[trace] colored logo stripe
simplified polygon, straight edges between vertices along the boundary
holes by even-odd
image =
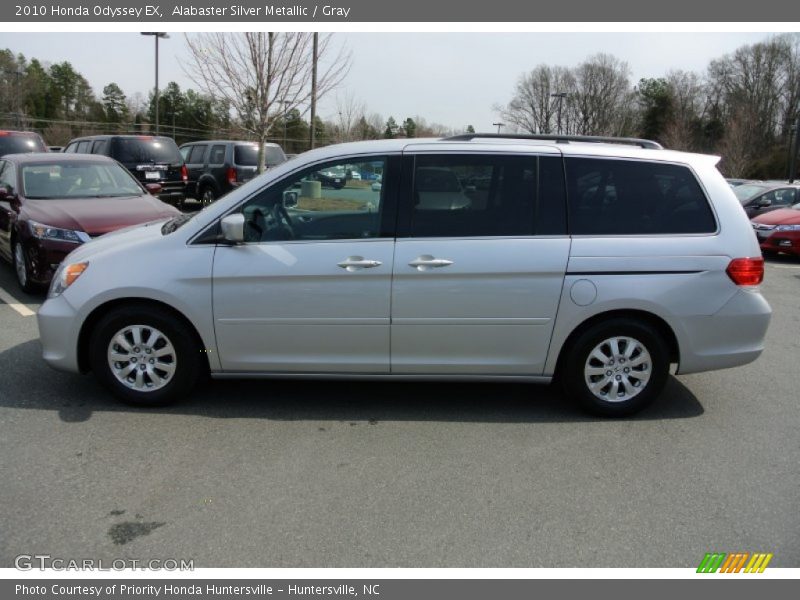
[[[771,553],[758,553],[750,554],[746,552],[728,553],[706,553],[703,559],[697,569],[696,573],[714,573],[718,571],[721,573],[740,573],[744,567],[744,573],[763,573],[774,555]]]

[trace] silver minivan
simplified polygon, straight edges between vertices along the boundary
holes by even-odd
[[[668,151],[647,140],[476,134],[440,139],[384,140],[337,145],[308,152],[248,182],[200,212],[112,233],[76,248],[61,265],[38,316],[45,360],[58,370],[92,372],[122,400],[150,406],[185,397],[206,372],[215,378],[255,377],[338,378],[560,382],[568,396],[596,414],[619,416],[638,411],[661,393],[672,366],[678,375],[751,363],[760,355],[772,310],[759,292],[764,269],[759,247],[741,205],[716,167],[717,157]],[[329,172],[344,173],[345,185],[332,185]]]

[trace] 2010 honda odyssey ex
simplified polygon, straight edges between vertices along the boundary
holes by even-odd
[[[663,150],[657,143],[632,139],[482,135],[430,140],[386,140],[339,145],[308,152],[243,185],[203,211],[110,234],[77,248],[61,265],[38,316],[45,361],[61,370],[95,373],[122,400],[150,406],[185,396],[205,370],[215,377],[332,377],[561,382],[567,394],[591,411],[606,415],[631,414],[662,392],[672,363],[680,374],[732,367],[754,361],[761,353],[771,311],[759,290],[764,266],[753,230],[732,190],[715,167],[718,158]],[[359,172],[341,188],[322,187],[320,172]]]

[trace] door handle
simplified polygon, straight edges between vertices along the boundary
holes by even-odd
[[[372,268],[380,266],[382,263],[381,261],[365,259],[360,256],[351,256],[336,265],[350,272],[351,272],[363,269]]]
[[[446,267],[452,265],[453,261],[446,259],[436,258],[430,255],[421,255],[407,264],[412,267],[416,268],[420,271],[425,271],[436,268]]]

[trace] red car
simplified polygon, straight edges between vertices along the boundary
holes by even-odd
[[[789,208],[780,209],[755,217],[751,222],[758,239],[763,254],[785,253],[800,256],[800,202]]]
[[[77,154],[34,153],[6,155],[0,159],[0,255],[13,264],[21,287],[27,293],[48,284],[55,270],[64,257],[79,245],[101,235],[124,227],[172,217],[181,212],[153,197],[161,191],[160,184],[142,185],[119,163],[109,157]]]

